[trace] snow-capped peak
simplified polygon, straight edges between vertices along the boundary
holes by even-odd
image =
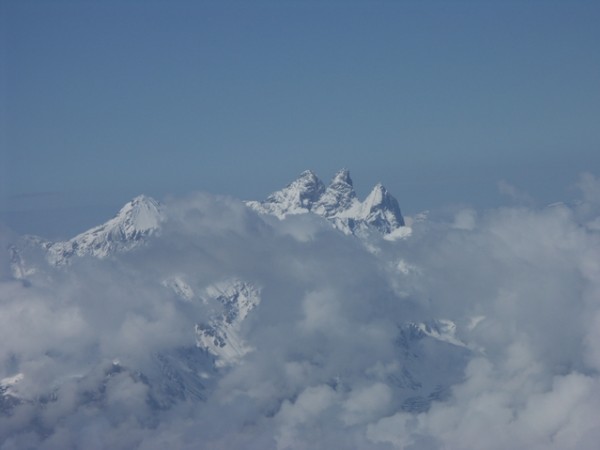
[[[158,202],[150,197],[141,194],[126,204],[122,208],[113,220],[117,224],[122,225],[122,229],[125,233],[127,237],[133,237],[137,234],[157,229],[160,225],[163,218]]]
[[[387,191],[381,183],[377,183],[373,188],[367,197],[364,202],[365,207],[369,207],[372,205],[378,205],[382,203],[387,193]]]
[[[341,184],[339,185],[348,185],[352,187],[353,185],[352,179],[351,179],[349,170],[344,168],[338,171],[334,176],[331,182],[330,186]]]
[[[309,212],[312,207],[313,203],[319,199],[325,191],[325,187],[321,180],[310,170],[306,170],[294,181],[284,188],[271,194],[264,202],[246,202],[252,208],[262,213],[271,214],[281,218],[291,214],[300,214]]]
[[[380,182],[373,189],[362,204],[360,217],[367,223],[373,226],[385,234],[390,233],[396,229],[405,225],[398,202],[387,190]]]
[[[124,205],[115,217],[105,223],[78,235],[68,241],[52,243],[48,248],[47,258],[50,263],[56,265],[65,265],[70,257],[89,255],[100,258],[106,257],[115,251],[129,250],[138,245],[147,237],[158,231],[164,218],[160,205],[157,201],[148,196],[140,195]]]
[[[345,168],[336,173],[331,182],[323,194],[315,204],[312,210],[317,214],[327,217],[332,217],[350,208],[356,203],[358,203],[349,171]]]

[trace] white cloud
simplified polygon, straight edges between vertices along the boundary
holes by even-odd
[[[360,241],[337,232],[306,215],[281,221],[261,218],[236,200],[202,194],[166,202],[169,219],[161,234],[141,249],[106,260],[81,259],[68,268],[39,271],[25,283],[11,279],[6,253],[0,273],[0,380],[24,374],[1,399],[0,448],[162,448],[166,445],[178,448],[381,448],[593,448],[600,438],[595,418],[600,417],[600,233],[591,225],[600,218],[600,192],[596,178],[588,174],[580,180],[581,200],[574,206],[563,204],[550,208],[512,207],[483,212],[465,209],[457,213],[453,224],[420,221],[409,238],[393,242],[369,241],[380,250],[374,255]],[[245,279],[262,287],[260,304],[248,313],[236,332],[253,349],[235,367],[214,368],[212,357],[196,348],[195,325],[211,320],[217,307],[202,301],[200,294],[218,280]],[[453,337],[444,342],[415,325],[448,318]],[[186,302],[164,282],[175,278],[185,281]],[[0,243],[11,241],[3,233]]]
[[[471,209],[462,209],[455,214],[454,221],[452,226],[457,229],[470,231],[474,229],[476,225],[477,217],[477,212]]]
[[[355,425],[369,422],[375,418],[380,417],[386,413],[391,402],[393,394],[389,386],[380,382],[371,385],[363,388],[357,388],[352,391],[342,405],[343,412],[341,417],[345,425]]]
[[[279,431],[276,435],[277,449],[292,449],[302,445],[303,441],[313,440],[315,436],[310,435],[319,428],[318,421],[323,412],[334,404],[336,393],[332,388],[326,385],[319,385],[321,386],[310,387],[303,391],[293,403],[287,400],[283,402],[280,410],[275,419],[280,423],[279,427]]]

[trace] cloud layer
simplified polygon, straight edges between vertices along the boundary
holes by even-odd
[[[104,260],[82,257],[66,268],[46,268],[40,258],[37,272],[24,281],[11,278],[7,251],[0,267],[0,391],[0,448],[208,448],[305,449],[346,448],[368,449],[591,448],[600,440],[600,376],[600,181],[587,174],[579,182],[581,199],[572,206],[561,204],[539,209],[519,206],[486,211],[461,210],[449,221],[414,221],[411,237],[394,242],[375,239],[366,242],[338,233],[318,217],[303,215],[281,220],[255,214],[235,199],[198,194],[167,201],[164,229],[144,247]],[[196,346],[195,326],[223,313],[223,305],[207,295],[213,285],[239,279],[260,287],[261,301],[240,324],[235,335],[249,350],[238,363],[216,368],[214,356]],[[171,286],[173,278],[185,283],[185,296]],[[15,237],[2,230],[3,249]]]

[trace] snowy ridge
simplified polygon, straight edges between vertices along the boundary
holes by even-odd
[[[359,206],[360,203],[356,197],[351,178],[348,170],[342,168],[334,177],[331,182],[322,195],[314,205],[312,211],[317,214],[326,217],[334,216],[342,211],[348,211]]]
[[[395,231],[406,226],[398,202],[385,188],[382,184],[377,184],[363,202],[359,201],[354,190],[352,181],[348,169],[342,169],[336,173],[330,184],[326,187],[312,171],[304,171],[298,179],[291,183],[283,189],[272,194],[263,202],[252,201],[246,202],[247,206],[262,214],[270,214],[282,219],[289,215],[311,213],[324,217],[336,228],[346,234],[363,235],[373,229],[386,236],[393,238],[406,237],[409,233],[399,233]]]
[[[0,414],[9,411],[16,405],[24,401],[18,388],[19,383],[24,379],[24,375],[22,373],[18,373],[12,376],[0,379]]]
[[[302,214],[310,211],[314,203],[318,201],[325,191],[325,186],[317,176],[311,171],[307,170],[302,173],[298,178],[283,189],[272,194],[263,202],[259,202],[253,201],[247,202],[248,206],[262,213],[274,215],[281,219],[288,215],[295,214]]]
[[[260,289],[249,283],[234,279],[208,286],[205,291],[207,298],[204,299],[205,303],[219,307],[222,311],[209,320],[207,324],[197,324],[195,328],[196,334],[197,346],[217,357],[216,366],[223,367],[236,363],[246,354],[253,350],[244,341],[240,335],[241,325],[248,315],[260,302]]]
[[[15,391],[13,391],[15,385],[16,385],[23,380],[24,376],[21,372],[13,376],[0,379],[0,393],[3,395],[16,395]]]
[[[415,324],[414,325],[417,329],[425,335],[439,341],[461,347],[467,347],[467,345],[456,337],[456,324],[452,321],[445,319],[439,319],[437,320],[433,320],[426,322]]]
[[[129,250],[141,244],[145,239],[158,231],[161,223],[164,219],[159,203],[149,197],[141,195],[128,202],[118,213],[114,218],[105,223],[78,235],[68,241],[52,243],[48,246],[47,259],[51,264],[58,266],[67,264],[69,259],[74,256],[93,256],[99,258],[105,258],[113,252]]]

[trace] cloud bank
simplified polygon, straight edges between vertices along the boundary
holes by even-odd
[[[0,268],[0,449],[117,448],[305,449],[348,448],[367,449],[594,448],[600,440],[600,252],[600,180],[585,174],[579,182],[580,198],[574,205],[558,204],[544,208],[518,206],[485,211],[461,210],[451,221],[414,221],[410,237],[393,242],[373,237],[367,242],[337,232],[321,219],[307,214],[280,220],[252,212],[237,200],[203,194],[165,201],[167,219],[161,233],[141,248],[106,259],[80,258],[68,267],[54,269],[32,255],[29,262],[39,269],[24,280],[13,279],[9,266],[10,253],[6,250]],[[197,347],[196,325],[217,322],[237,324],[226,345],[243,345],[248,350],[239,361],[219,366],[216,355]],[[260,287],[260,302],[240,321],[228,320],[229,299],[210,294],[235,279]],[[3,249],[15,238],[2,230]]]

